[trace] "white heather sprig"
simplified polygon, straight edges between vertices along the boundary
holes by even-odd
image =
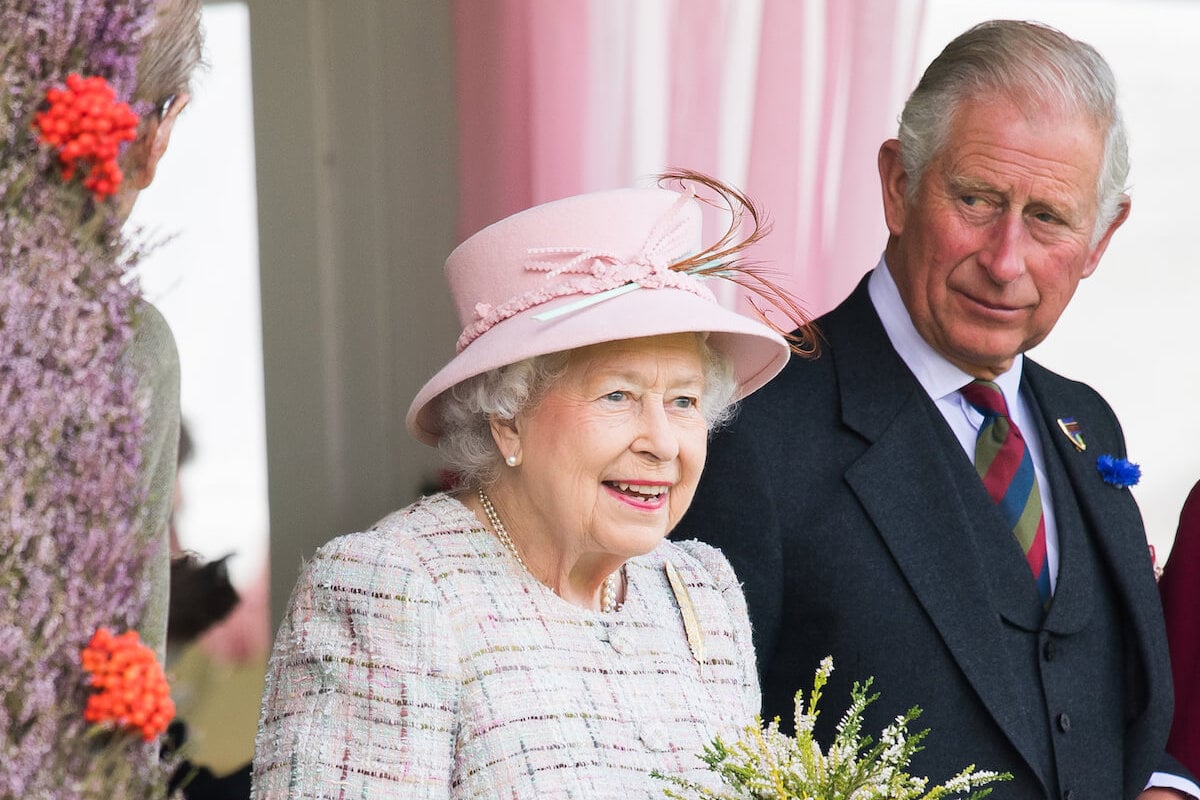
[[[717,737],[699,756],[720,781],[721,790],[678,776],[654,775],[669,784],[664,789],[665,796],[677,800],[944,800],[961,797],[977,800],[991,793],[990,783],[1012,779],[1010,774],[976,770],[973,764],[945,782],[929,788],[929,778],[908,775],[907,768],[928,730],[910,734],[907,727],[922,713],[916,706],[898,717],[881,732],[877,742],[862,734],[863,714],[879,695],[869,693],[872,679],[853,685],[850,705],[836,726],[834,739],[824,751],[813,736],[820,698],[834,666],[828,656],[817,669],[807,705],[801,690],[795,696],[796,736],[780,733],[778,717],[764,727],[760,718],[743,730],[742,738],[730,744]]]

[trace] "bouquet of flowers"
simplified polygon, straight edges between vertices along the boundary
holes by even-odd
[[[143,573],[150,546],[140,527],[146,492],[140,473],[147,397],[138,393],[138,377],[124,358],[137,322],[137,289],[124,274],[136,256],[122,238],[111,196],[122,179],[116,159],[144,110],[125,104],[135,87],[139,42],[153,17],[153,0],[0,0],[0,258],[0,655],[0,798],[148,797],[165,795],[166,776],[154,738],[170,715],[158,662],[132,636],[100,636],[100,629],[137,627],[147,597]]]
[[[958,797],[983,798],[992,791],[985,784],[1011,778],[1010,774],[975,770],[973,764],[942,784],[930,787],[928,778],[910,776],[905,770],[929,730],[909,734],[908,727],[922,712],[915,706],[884,729],[877,742],[862,732],[863,713],[879,695],[869,693],[871,680],[853,685],[850,706],[836,727],[835,739],[824,752],[813,734],[823,687],[833,669],[832,658],[826,658],[818,668],[806,707],[802,690],[795,698],[795,737],[780,733],[778,718],[763,728],[761,718],[746,729],[741,739],[730,744],[718,738],[706,748],[700,757],[728,788],[718,791],[679,776],[660,776],[673,785],[665,789],[666,796],[680,800],[929,800]]]

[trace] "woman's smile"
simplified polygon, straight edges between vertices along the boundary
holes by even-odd
[[[620,481],[604,481],[603,484],[610,494],[620,501],[641,510],[657,510],[662,508],[666,505],[669,498],[670,484],[662,482]]]

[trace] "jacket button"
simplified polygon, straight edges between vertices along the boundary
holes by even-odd
[[[636,647],[630,639],[627,633],[620,630],[612,630],[609,634],[609,644],[616,653],[628,655],[636,652]]]
[[[1053,661],[1056,655],[1056,643],[1052,640],[1047,640],[1044,644],[1043,649],[1043,653],[1045,661]]]
[[[651,723],[640,726],[639,733],[639,737],[648,750],[659,752],[665,751],[670,748],[670,743],[665,730],[658,726]]]
[[[1059,713],[1057,720],[1059,729],[1063,732],[1069,732],[1071,728],[1071,721],[1069,715],[1065,713]]]
[[[1064,791],[1062,796],[1064,800],[1074,800],[1074,794],[1072,790],[1068,789],[1068,790]]]

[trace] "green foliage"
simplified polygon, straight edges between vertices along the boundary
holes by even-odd
[[[872,679],[853,685],[850,705],[836,727],[835,738],[826,752],[813,737],[822,691],[834,666],[828,656],[818,668],[806,706],[802,690],[795,697],[795,737],[780,733],[778,717],[764,727],[761,719],[744,729],[742,738],[730,744],[717,737],[699,756],[720,779],[723,789],[717,790],[679,776],[655,775],[672,785],[664,789],[666,796],[675,800],[948,800],[963,797],[974,800],[988,796],[992,789],[985,784],[1011,779],[1011,774],[975,770],[973,764],[943,783],[929,788],[929,778],[911,776],[906,770],[929,730],[909,734],[907,726],[919,717],[922,709],[914,707],[884,728],[877,741],[862,732],[864,710],[879,697],[870,691]]]

